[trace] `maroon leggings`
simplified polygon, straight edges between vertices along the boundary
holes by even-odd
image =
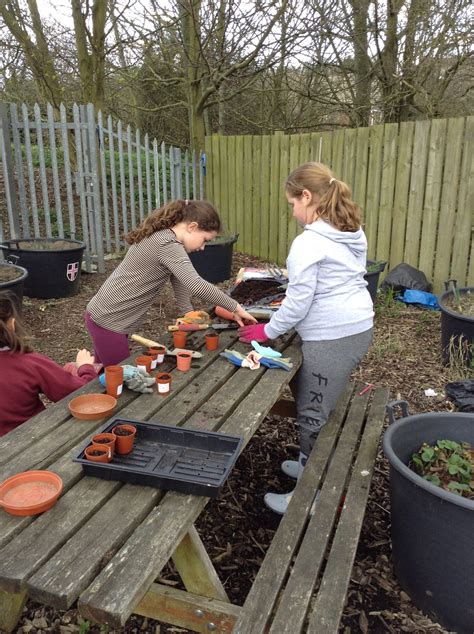
[[[111,331],[96,324],[93,320],[90,314],[86,311],[84,316],[87,329],[93,342],[95,362],[100,363],[104,366],[114,365],[118,364],[127,358],[130,354],[128,343],[128,335]]]

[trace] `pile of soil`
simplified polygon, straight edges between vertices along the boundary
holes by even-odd
[[[19,278],[23,275],[23,271],[20,269],[11,265],[5,264],[0,264],[0,283],[8,282]]]
[[[232,298],[242,304],[247,304],[254,303],[270,295],[277,293],[277,290],[282,283],[275,280],[253,280],[251,279],[240,282],[231,292]]]
[[[9,248],[13,249],[32,250],[39,250],[43,251],[54,250],[67,250],[76,249],[81,246],[78,242],[63,240],[33,240],[29,241],[21,241],[17,242],[15,241],[10,244]]]
[[[469,291],[461,293],[454,293],[447,297],[444,302],[445,306],[454,312],[458,313],[464,317],[473,318],[474,320],[474,293]]]
[[[239,459],[220,496],[210,501],[197,523],[197,528],[231,600],[242,606],[281,518],[264,507],[263,496],[267,491],[284,492],[291,490],[293,483],[280,470],[281,461],[298,456],[297,435],[293,419],[268,416]],[[442,366],[440,348],[440,314],[380,298],[376,305],[374,342],[366,358],[353,375],[353,380],[390,387],[392,399],[406,398],[413,414],[426,411],[453,411],[454,407],[444,393],[445,383],[461,379],[454,369]],[[388,484],[388,463],[379,451],[361,537],[353,569],[340,631],[345,634],[389,632],[445,632],[442,628],[420,612],[397,583],[391,563],[390,538],[390,510]],[[74,359],[78,348],[91,348],[83,320],[84,308],[105,278],[116,267],[117,262],[107,262],[107,275],[83,275],[79,295],[58,300],[24,300],[24,319],[32,334],[33,347],[61,363]],[[29,601],[16,632],[93,632],[99,634],[103,629],[84,623],[74,606],[64,613]],[[172,293],[170,288],[164,291],[149,312],[140,334],[157,341],[176,317]],[[120,633],[150,632],[155,634],[187,631],[133,615]],[[233,280],[241,266],[264,266],[263,262],[249,256],[234,253]],[[169,564],[162,572],[159,582],[182,588],[177,572]],[[438,394],[434,397],[424,396],[428,387]],[[229,281],[218,285],[228,290],[234,285]],[[195,309],[207,307],[195,301]],[[135,350],[142,349],[136,344],[132,344]]]

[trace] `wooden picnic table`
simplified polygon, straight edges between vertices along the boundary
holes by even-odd
[[[120,628],[133,612],[197,631],[231,631],[241,609],[231,604],[194,525],[210,498],[84,476],[81,465],[72,461],[88,438],[107,421],[82,421],[72,418],[68,409],[68,401],[80,394],[104,391],[97,379],[0,439],[0,481],[25,470],[48,469],[61,476],[65,488],[58,502],[48,511],[36,517],[17,517],[0,510],[0,630],[13,631],[28,597],[59,609],[68,609],[77,599],[80,613],[90,621]],[[159,369],[173,372],[172,392],[163,398],[156,392],[142,395],[125,389],[112,416],[205,430],[218,431],[243,437],[246,445],[301,364],[300,344],[294,335],[282,336],[275,346],[294,362],[292,371],[261,368],[254,371],[234,366],[218,354],[226,347],[248,352],[249,347],[239,343],[236,330],[220,333],[220,345],[217,351],[205,351],[202,332],[188,337],[189,346],[202,351],[203,357],[186,373],[178,372],[171,357]],[[171,557],[187,590],[183,591],[156,582],[157,577]]]

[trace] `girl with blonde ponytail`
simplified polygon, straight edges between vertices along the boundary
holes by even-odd
[[[148,216],[139,227],[131,231],[125,238],[130,247],[123,260],[88,304],[85,315],[86,324],[94,345],[94,353],[97,362],[106,366],[119,363],[129,356],[128,335],[139,328],[148,310],[167,282],[171,282],[175,296],[178,316],[193,310],[191,299],[194,295],[209,303],[221,306],[232,312],[239,325],[243,325],[244,320],[255,324],[255,319],[234,300],[215,286],[202,279],[195,270],[188,256],[190,252],[202,250],[207,242],[215,238],[221,227],[220,219],[216,209],[210,202],[202,200],[177,200],[166,204]]]
[[[302,339],[303,362],[292,385],[296,403],[297,420],[300,436],[300,453],[298,461],[286,460],[282,465],[283,472],[293,478],[298,478],[316,441],[319,432],[326,422],[353,369],[364,358],[372,339],[373,307],[364,276],[366,272],[367,240],[361,225],[361,211],[353,200],[348,185],[337,179],[328,167],[320,163],[310,162],[297,167],[288,177],[285,185],[286,195],[295,219],[304,230],[292,243],[287,261],[289,283],[284,303],[267,324],[242,327],[240,331],[242,341],[273,339],[294,327]],[[292,492],[284,494],[267,493],[263,501],[272,510],[283,515],[292,496]]]

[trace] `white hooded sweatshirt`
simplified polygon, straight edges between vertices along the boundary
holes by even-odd
[[[265,332],[269,338],[275,338],[294,327],[304,341],[332,340],[364,332],[373,326],[373,306],[364,276],[366,272],[367,242],[363,229],[353,232],[342,232],[320,218],[311,224],[305,226],[304,232],[293,241],[287,260],[289,283],[285,298],[280,308],[265,327]]]

